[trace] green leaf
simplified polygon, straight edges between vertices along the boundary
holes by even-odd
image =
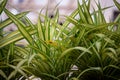
[[[7,65],[14,69],[13,73],[12,71],[8,78],[9,79],[10,79],[14,76],[15,76],[18,71],[20,73],[28,79],[28,78],[27,74],[22,71],[21,68],[24,63],[26,63],[27,60],[25,59],[21,61],[16,65],[18,66],[16,66],[9,64]]]
[[[73,77],[75,78],[71,78],[70,80],[78,80],[80,79]]]
[[[89,71],[95,71],[102,72],[101,68],[99,67],[91,67],[89,68],[88,68],[84,70],[79,74],[77,78],[79,78]]]
[[[12,23],[12,20],[9,18],[0,23],[0,29],[1,29]],[[21,18],[27,14],[29,12],[23,12],[14,16],[18,18],[18,19]]]
[[[45,40],[44,27],[42,24],[42,21],[40,20],[40,16],[38,19],[37,28],[38,38],[42,40]]]
[[[112,59],[117,62],[118,61],[117,57],[116,57],[112,54],[114,53],[108,52],[105,53]]]
[[[61,58],[65,56],[70,52],[74,50],[80,50],[84,52],[88,52],[88,53],[92,54],[89,50],[83,47],[72,47],[74,48],[70,48],[66,50],[62,53],[61,54],[59,58],[61,59]]]
[[[57,8],[56,13],[54,17],[54,22],[57,23],[58,23],[59,17],[59,8],[58,10]]]
[[[36,55],[37,54],[35,54],[33,54],[33,56],[32,54],[28,60],[28,66],[29,66],[32,60],[32,58],[33,60]]]
[[[112,52],[113,53],[116,58],[117,56],[117,54],[115,49],[113,48],[106,48],[107,50]]]
[[[71,23],[70,22],[66,20],[63,25],[58,34],[56,37],[56,40],[58,40],[60,36],[64,31],[66,28],[67,27],[69,27],[67,26]],[[77,8],[74,12],[73,10],[73,13],[71,13],[70,17],[73,18],[78,14],[78,10]]]
[[[93,27],[91,27],[91,29],[86,32],[85,35],[87,35],[89,33],[96,30],[105,29],[105,28],[108,28],[108,26],[112,26],[112,25],[115,25],[116,23],[104,23],[99,25],[95,25]],[[86,25],[86,24],[84,24],[85,27],[88,27],[89,26],[89,24]],[[91,26],[91,25],[90,26]]]
[[[82,29],[78,35],[77,39],[76,40],[76,45],[79,45],[79,43],[82,39],[83,38],[85,33],[85,29]]]
[[[8,0],[4,0],[0,1],[0,14],[1,14],[5,7]]]
[[[97,41],[99,42],[95,42],[97,43],[95,44],[98,52],[100,52],[101,46],[102,46],[100,41]]]
[[[117,8],[120,10],[120,3],[119,3],[115,0],[113,0]]]
[[[5,38],[0,39],[0,48],[1,48],[13,42],[19,41],[20,40],[24,38],[20,33],[19,31],[15,31],[11,33],[4,37]],[[26,28],[28,32],[32,35],[32,34],[36,33],[36,30],[31,30],[29,26],[28,28]]]
[[[111,67],[115,69],[120,70],[120,67],[115,65],[110,65],[106,66],[102,69],[105,70],[110,67]]]
[[[67,20],[73,24],[76,25],[78,25],[78,21],[75,19],[69,16],[66,16]]]
[[[5,74],[1,69],[0,71],[0,75],[3,77],[7,80],[7,76]]]
[[[13,72],[12,71],[8,77],[8,80],[9,80],[16,75],[16,73],[18,72],[14,71]]]
[[[29,51],[27,49],[17,46],[15,46],[15,51],[16,51],[20,54],[24,56],[28,56]],[[23,44],[22,43],[22,45],[23,45]]]
[[[86,4],[85,0],[82,0],[83,4],[84,14],[86,14],[88,23],[91,24],[93,24],[93,22],[89,9]],[[87,3],[90,4],[90,3],[91,2]]]
[[[51,27],[50,23],[50,19],[49,18],[46,22],[45,27],[46,27],[45,32],[45,39],[46,41],[50,40],[50,27]]]
[[[81,19],[83,23],[87,23],[87,19],[86,18],[83,10],[81,5],[80,4],[78,0],[78,11],[80,16],[80,20]]]
[[[12,21],[17,25],[18,29],[24,37],[29,43],[29,44],[33,45],[34,41],[34,40],[30,34],[29,35],[29,31],[28,33],[27,30],[25,28],[25,24],[24,24],[17,18],[10,12],[6,9],[4,10],[5,12]]]
[[[102,14],[102,9],[99,1],[97,5],[97,2],[96,4],[98,8],[98,15],[97,20],[98,24],[102,24],[107,22],[106,21],[103,13]]]

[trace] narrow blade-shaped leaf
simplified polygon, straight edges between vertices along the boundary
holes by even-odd
[[[13,32],[10,34],[6,36],[0,40],[0,48],[1,48],[13,42],[19,41],[20,40],[24,38],[23,35],[21,35],[19,31],[14,31],[16,32]],[[32,30],[30,29],[28,30],[31,35],[37,32],[36,30]]]
[[[0,29],[1,29],[12,23],[12,20],[9,18],[0,23]],[[21,18],[27,14],[29,12],[22,12],[22,13],[15,15],[18,19]]]
[[[6,5],[6,4],[8,0],[1,0],[2,2],[0,4],[0,14],[1,14]]]
[[[0,75],[3,77],[7,80],[7,76],[5,74],[1,69],[0,71]]]
[[[13,22],[17,25],[18,29],[28,42],[32,45],[33,45],[34,41],[34,40],[30,34],[29,35],[29,31],[28,33],[26,29],[25,30],[25,25],[17,18],[10,12],[6,9],[4,10],[5,12]]]
[[[115,0],[113,0],[117,8],[120,10],[120,3],[119,3]]]

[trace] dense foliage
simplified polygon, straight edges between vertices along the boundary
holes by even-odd
[[[54,18],[49,18],[48,15],[47,10],[45,15],[44,15],[40,13],[39,15],[37,24],[33,24],[25,15],[29,12],[25,12],[15,15],[13,14],[8,10],[5,7],[7,0],[3,0],[0,4],[0,14],[4,11],[9,18],[5,20],[0,22],[0,80],[19,80],[20,78],[24,79],[27,78],[27,79],[31,76],[37,77],[42,79],[43,80],[116,80],[120,79],[120,24],[120,15],[115,19],[116,20],[108,23],[107,23],[102,11],[107,9],[111,7],[103,8],[101,8],[100,3],[96,4],[98,8],[99,9],[95,11],[91,13],[90,12],[90,0],[87,1],[83,0],[83,4],[78,3],[78,7],[70,16],[66,16],[66,20],[63,25],[58,24],[59,16],[59,12],[57,9]],[[12,23],[13,23],[17,26],[18,30],[16,30],[10,33],[5,32],[4,33],[3,28]],[[19,40],[21,40],[24,39],[28,42],[28,44],[20,46],[19,45]],[[120,9],[120,4],[115,0],[113,0],[117,8]],[[79,16],[78,20],[75,16]],[[116,31],[113,27],[117,27]],[[73,24],[70,27],[69,24]],[[44,17],[44,21],[40,20],[43,19]],[[21,21],[24,20],[25,22]]]

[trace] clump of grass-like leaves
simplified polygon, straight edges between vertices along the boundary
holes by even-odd
[[[120,21],[119,23],[120,17],[118,16],[113,22],[107,23],[103,14],[102,11],[111,7],[103,8],[101,8],[100,4],[95,4],[98,6],[98,10],[91,13],[90,12],[90,0],[86,1],[82,0],[83,4],[78,3],[78,7],[71,15],[66,17],[67,18],[63,25],[59,25],[58,23],[59,17],[59,11],[57,10],[55,15],[54,18],[50,19],[47,15],[48,15],[47,10],[45,15],[39,14],[39,16],[37,24],[34,24],[24,15],[28,12],[21,13],[17,15],[14,15],[5,8],[0,8],[0,12],[4,10],[4,11],[7,15],[9,18],[4,21],[3,20],[0,24],[0,28],[1,30],[8,25],[12,23],[16,24],[18,30],[12,32],[6,35],[3,34],[0,39],[0,58],[1,56],[0,65],[1,65],[0,69],[0,73],[1,77],[8,80],[17,79],[22,76],[26,78],[33,75],[33,76],[41,78],[43,80],[116,80],[120,79],[120,68],[119,61],[120,57],[119,48],[119,44],[118,46],[119,40],[118,35],[120,35],[119,33]],[[16,46],[18,41],[22,39],[25,39],[29,43],[23,47]],[[119,10],[120,6],[119,3],[115,0],[114,1]],[[115,31],[112,31],[115,25],[119,28]],[[26,22],[24,23],[18,18],[22,17]],[[71,22],[73,25],[72,27],[68,27]],[[74,69],[73,66],[77,66],[77,69]],[[79,19],[74,18],[79,15]],[[44,18],[44,21],[41,20],[41,16],[43,20]]]
[[[77,79],[84,80],[116,80],[120,79],[119,74],[120,74],[120,70],[119,57],[120,56],[119,51],[119,31],[119,24],[120,26],[119,19],[119,14],[115,21],[108,23],[107,23],[103,14],[102,11],[108,8],[101,8],[100,4],[95,4],[98,6],[98,10],[93,12],[94,13],[90,13],[89,8],[89,3],[91,2],[88,2],[88,4],[83,0],[83,4],[81,6],[78,1],[78,13],[80,18],[78,19],[73,18],[69,17],[67,17],[70,22],[74,24],[74,26],[72,29],[72,30],[75,29],[76,32],[72,32],[75,34],[71,37],[71,43],[73,43],[73,46],[81,46],[87,48],[90,52],[91,50],[92,54],[86,54],[83,56],[81,56],[77,53],[81,53],[81,51],[74,51],[72,52],[76,54],[71,56],[74,56],[73,59],[76,59],[75,65],[78,67],[78,72],[74,73],[73,72],[73,76],[76,76]],[[114,0],[114,2],[119,9],[120,4]],[[118,28],[116,31],[113,31],[115,25],[117,25],[117,29]],[[107,29],[110,27],[112,29]]]

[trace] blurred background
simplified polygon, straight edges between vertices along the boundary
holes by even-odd
[[[8,2],[6,8],[8,8],[13,14],[17,14],[21,12],[28,11],[30,11],[29,15],[28,13],[27,16],[33,23],[36,23],[37,21],[38,15],[42,9],[42,13],[44,14],[47,9],[48,11],[48,16],[50,17],[54,17],[54,12],[57,7],[59,10],[60,15],[60,19],[59,22],[62,23],[64,22],[64,15],[70,15],[72,11],[73,12],[77,7],[77,0],[8,0]],[[107,22],[112,21],[110,20],[114,20],[114,18],[120,13],[119,9],[118,11],[116,7],[115,8],[114,5],[113,0],[91,0],[91,7],[90,9],[92,13],[93,9],[93,8],[97,10],[97,6],[95,5],[96,3],[94,2],[97,2],[98,3],[99,1],[102,7],[107,7],[112,6],[114,7],[110,7],[112,8],[106,10],[103,12],[106,18]],[[15,24],[12,24],[3,30],[8,31],[12,31],[18,29],[13,25]],[[1,20],[5,20],[7,17],[3,12],[1,16],[0,15]],[[83,0],[79,0],[82,5],[82,2],[81,1]],[[120,0],[116,0],[119,2],[120,2]]]

